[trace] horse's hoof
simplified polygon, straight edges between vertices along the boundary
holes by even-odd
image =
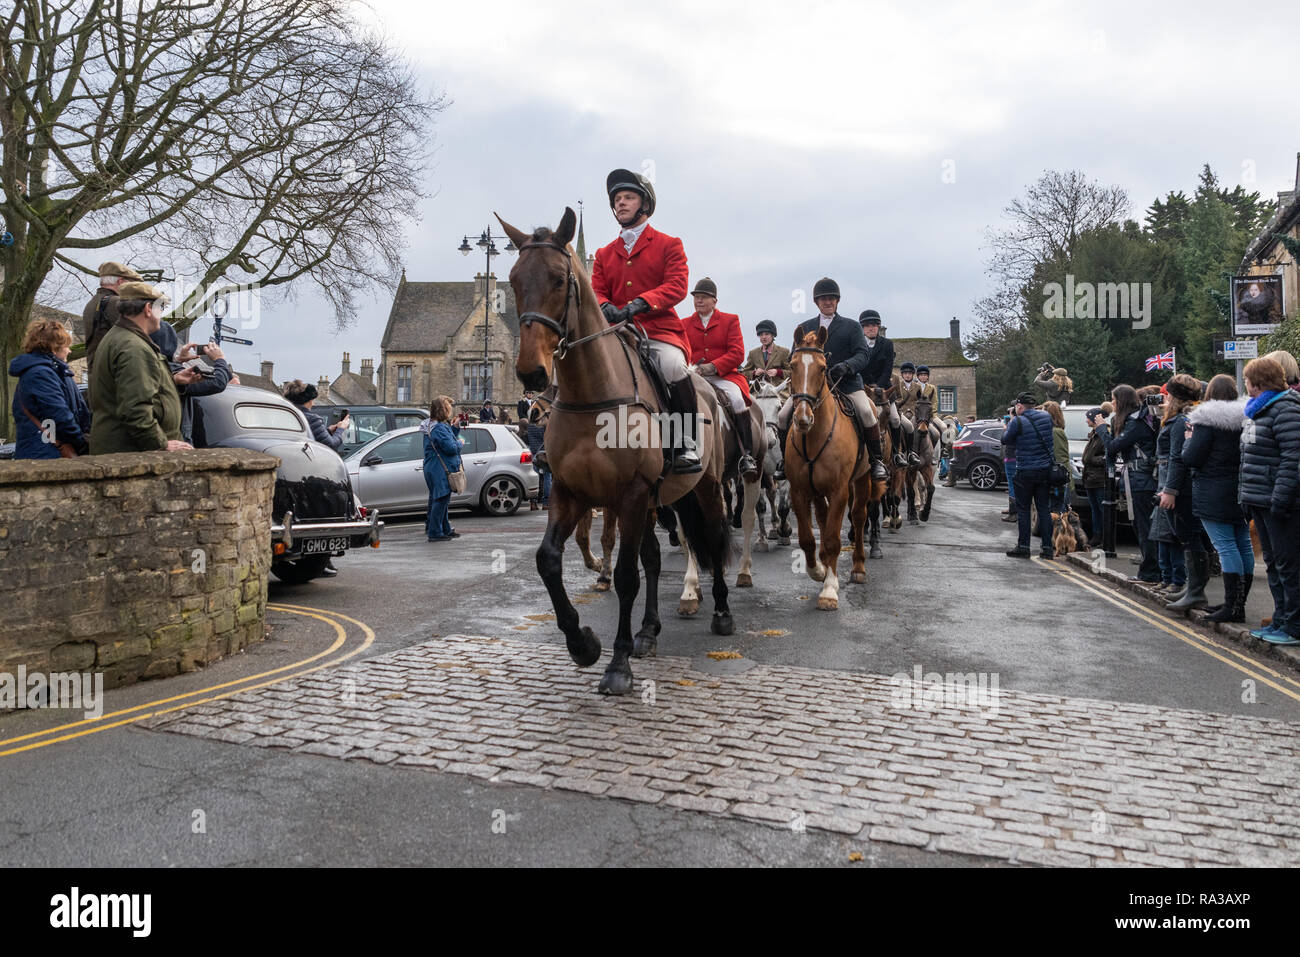
[[[633,676],[630,668],[615,670],[611,668],[606,671],[599,684],[598,690],[601,695],[624,695],[630,693],[633,689]]]
[[[870,550],[869,554],[869,558],[874,559],[879,559],[883,558],[883,553],[881,549],[873,546]]]
[[[812,580],[819,582],[824,581],[826,576],[826,567],[820,563],[808,568],[808,572]]]
[[[770,540],[776,540],[779,538],[779,534],[776,530],[772,530],[768,532],[767,537]]]
[[[736,529],[740,529],[742,526],[742,518],[738,516],[738,517],[732,520],[731,524],[732,528]]]
[[[747,573],[738,573],[736,581],[736,587],[741,588],[747,588],[753,586],[752,576]]]
[[[610,580],[605,578],[599,578],[593,587],[594,591],[603,592],[609,592],[611,585]]]
[[[587,568],[600,574],[604,572],[603,563],[603,559],[593,559],[592,563]]]
[[[827,597],[819,597],[817,604],[817,608],[820,610],[838,610],[838,602],[837,598]]]
[[[866,576],[865,572],[853,571],[849,580],[853,583],[858,584],[864,584],[866,581]]]
[[[649,634],[642,632],[634,636],[632,657],[637,658],[655,657],[657,652],[657,639],[656,634]]]
[[[729,613],[721,613],[715,612],[712,619],[711,626],[711,630],[714,634],[721,635],[731,635],[734,631],[734,622]]]
[[[601,652],[601,643],[589,626],[581,626],[577,639],[566,637],[566,646],[573,661],[580,667],[587,667],[593,664],[599,659]]]
[[[682,599],[679,603],[677,614],[682,617],[692,617],[699,611],[699,599]]]
[[[761,553],[766,553],[770,551],[771,547],[767,538],[760,538],[754,545],[754,550]]]

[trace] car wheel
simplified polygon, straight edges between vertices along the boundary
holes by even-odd
[[[315,578],[320,576],[331,556],[327,555],[313,555],[290,561],[282,561],[273,563],[270,570],[281,582],[288,584],[303,584]]]
[[[991,491],[996,487],[998,480],[998,473],[996,467],[988,461],[978,461],[970,467],[968,474],[968,481],[973,488],[980,491]]]
[[[498,476],[485,483],[480,498],[482,509],[490,515],[501,517],[512,515],[517,511],[524,497],[523,486],[516,480],[508,476]]]

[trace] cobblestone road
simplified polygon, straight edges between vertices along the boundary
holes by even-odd
[[[929,707],[885,676],[761,664],[735,675],[694,672],[689,658],[667,657],[635,663],[639,695],[607,700],[592,693],[600,670],[576,671],[561,644],[454,635],[154,720],[147,726],[223,741],[462,775],[503,783],[570,791],[751,820],[776,827],[821,829],[867,840],[992,857],[1015,863],[1057,865],[1294,865],[1300,861],[1300,737],[1291,723],[1150,706],[1006,691],[961,707]]]

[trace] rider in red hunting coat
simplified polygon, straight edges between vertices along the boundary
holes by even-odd
[[[750,400],[748,382],[738,369],[745,355],[743,338],[738,316],[716,310],[717,296],[716,283],[707,277],[698,281],[692,292],[696,309],[692,315],[681,321],[689,344],[690,359],[696,366],[696,371],[724,395],[735,413],[734,418],[742,452],[738,470],[747,482],[757,477],[757,467],[753,454],[753,435],[746,409]]]
[[[591,282],[607,322],[614,323],[630,319],[645,331],[665,382],[670,383],[670,411],[679,414],[684,422],[697,422],[697,399],[687,366],[689,351],[681,321],[674,307],[685,298],[688,284],[688,268],[682,240],[654,230],[647,222],[655,209],[656,199],[652,184],[643,176],[625,169],[616,169],[607,176],[607,190],[612,210],[620,227],[619,237],[596,253]],[[673,473],[683,474],[701,471],[701,463],[689,429],[682,438],[683,447],[671,450]]]

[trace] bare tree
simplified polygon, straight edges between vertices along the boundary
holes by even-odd
[[[0,373],[7,380],[8,359],[17,352],[30,308],[55,264],[91,277],[104,249],[127,249],[136,264],[161,267],[188,278],[172,319],[183,330],[202,310],[214,291],[231,285],[275,287],[306,277],[331,301],[338,328],[349,322],[356,294],[396,279],[403,238],[401,224],[415,215],[433,118],[447,103],[420,93],[410,71],[380,38],[361,29],[342,0],[17,0],[3,18],[0,179],[4,194],[0,209],[14,244],[1,248]]]

